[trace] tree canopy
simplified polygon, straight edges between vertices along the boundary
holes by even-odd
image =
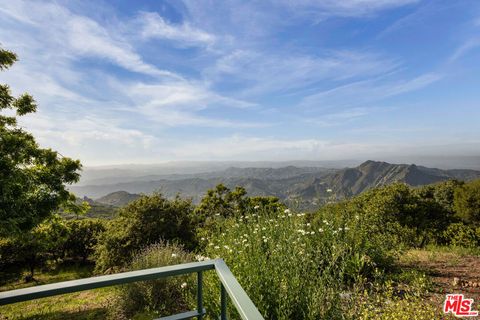
[[[54,150],[41,148],[33,136],[18,125],[17,118],[36,111],[37,105],[32,96],[26,93],[17,97],[13,96],[8,85],[0,84],[0,115],[0,236],[18,234],[32,229],[54,213],[61,205],[74,200],[74,196],[69,193],[65,185],[79,181],[80,161],[64,157]],[[0,71],[6,70],[17,60],[17,56],[12,52],[0,48]]]

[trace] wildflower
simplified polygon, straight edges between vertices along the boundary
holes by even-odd
[[[223,247],[228,250],[229,248],[229,246],[228,245],[224,245]]]
[[[289,213],[288,216],[291,217],[292,215],[293,214]]]
[[[203,237],[200,239],[203,241],[205,241],[205,238]]]
[[[284,212],[286,214],[290,213],[290,209],[285,209]]]
[[[345,232],[346,231],[350,229],[349,227],[344,227]]]
[[[318,229],[319,232],[323,232],[324,230],[321,228]]]
[[[315,231],[311,231],[310,234],[313,235],[315,234]]]
[[[260,208],[260,207],[261,206],[257,205],[255,206],[254,207],[255,211],[256,210]]]
[[[195,257],[197,261],[201,261],[210,260],[210,258],[205,256],[200,255],[196,255]]]
[[[310,227],[312,225],[309,223],[307,223],[306,226]]]
[[[178,257],[176,256],[178,255],[174,253],[173,252],[171,256],[174,258]]]
[[[266,229],[266,227],[262,227],[262,230],[265,231]]]
[[[184,281],[181,285],[182,290],[183,289],[187,287],[187,283],[185,282]]]
[[[326,192],[331,193],[333,190],[329,188],[329,189],[326,190]]]
[[[217,216],[220,216],[220,214],[218,213],[214,214]]]
[[[213,247],[216,249],[220,249],[220,247],[218,246]]]
[[[264,243],[268,242],[267,241],[266,237],[264,240],[263,238]]]

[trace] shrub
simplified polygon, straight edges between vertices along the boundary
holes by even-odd
[[[477,228],[460,223],[453,223],[448,227],[444,233],[444,237],[447,244],[452,244],[450,245],[468,248],[474,248],[480,246],[480,228]]]
[[[188,276],[179,276],[156,280],[140,282],[122,286],[118,290],[110,316],[116,319],[129,319],[136,314],[142,313],[146,313],[151,317],[170,315],[181,312],[188,311],[192,308],[195,302],[193,290],[195,289],[195,278],[190,275]],[[191,262],[194,260],[193,255],[184,251],[182,247],[176,244],[170,244],[163,242],[152,245],[138,252],[128,266],[128,270],[137,270]]]
[[[134,253],[141,249],[162,239],[169,241],[176,241],[181,244],[190,249],[195,246],[195,233],[194,226],[192,222],[192,214],[193,208],[191,202],[187,200],[183,200],[177,197],[173,200],[168,200],[164,198],[159,194],[154,194],[149,196],[145,195],[129,204],[120,210],[118,217],[109,223],[106,230],[100,238],[95,252],[96,260],[96,271],[103,272],[107,270],[117,270],[122,268],[132,257]]]
[[[467,223],[471,223],[480,226],[480,178],[479,180],[475,180],[465,184],[459,187],[455,190],[454,201],[454,205],[457,216]]]
[[[69,235],[65,242],[64,247],[65,252],[68,257],[74,259],[81,258],[84,263],[89,256],[93,254],[98,238],[105,230],[106,222],[98,219],[83,219],[79,220],[68,220],[66,224],[69,229]]]

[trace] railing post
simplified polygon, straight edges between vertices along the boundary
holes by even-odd
[[[202,320],[203,318],[203,275],[202,271],[198,271],[200,272],[197,272],[197,308],[198,314],[199,314],[197,318],[198,320]]]
[[[220,319],[223,320],[227,320],[227,296],[225,288],[222,282],[221,285],[221,315]]]

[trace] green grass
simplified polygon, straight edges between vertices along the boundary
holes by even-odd
[[[115,288],[101,288],[92,290],[23,302],[0,307],[0,319],[65,319],[84,320],[105,319],[109,302],[113,297]],[[1,291],[23,288],[31,286],[71,280],[91,276],[92,266],[84,266],[73,265],[69,266],[63,266],[53,270],[40,272],[35,276],[36,282],[26,283],[21,280],[15,280],[7,284],[0,287]]]

